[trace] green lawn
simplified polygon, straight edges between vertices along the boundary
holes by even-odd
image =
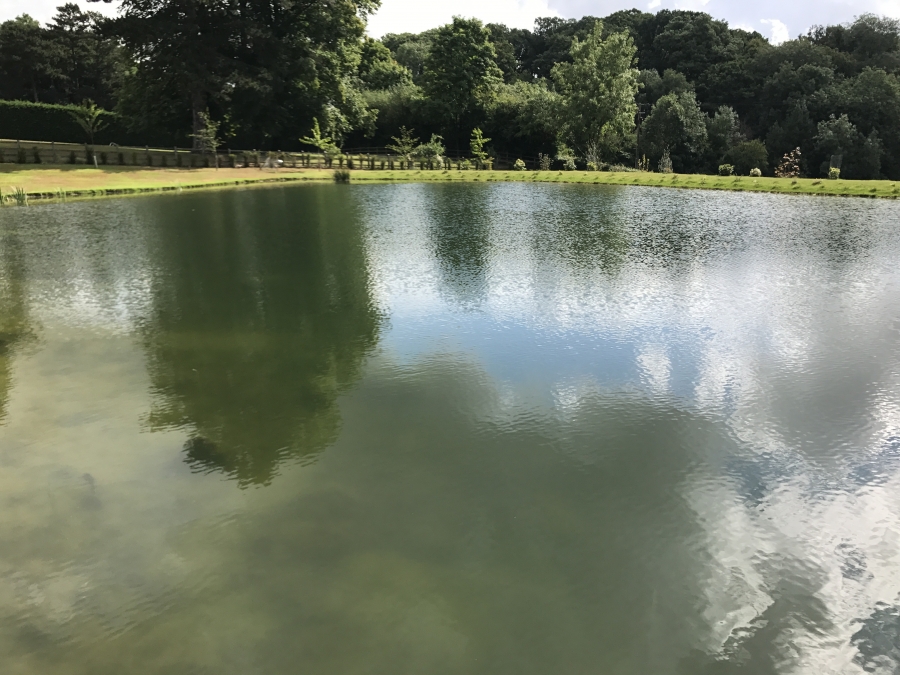
[[[314,169],[187,169],[109,166],[98,169],[68,165],[64,166],[0,164],[0,188],[5,196],[18,187],[24,189],[31,199],[57,198],[64,193],[66,197],[82,197],[199,188],[243,186],[260,183],[290,181],[332,181],[333,171]],[[351,183],[386,182],[537,182],[649,186],[794,194],[896,198],[900,197],[898,182],[810,179],[790,179],[642,173],[585,172],[580,171],[562,172],[469,171],[404,171],[356,170],[351,172]]]

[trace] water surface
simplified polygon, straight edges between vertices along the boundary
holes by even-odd
[[[87,202],[0,211],[0,671],[14,675],[213,674],[726,674],[900,672],[900,206],[891,202],[571,185],[435,185],[314,185]]]

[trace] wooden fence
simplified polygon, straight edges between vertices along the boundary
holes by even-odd
[[[406,169],[433,170],[467,169],[480,170],[494,168],[496,163],[447,157],[429,160],[412,159],[385,153],[352,153],[329,157],[320,153],[297,153],[236,150],[222,148],[216,154],[181,148],[126,147],[114,145],[95,145],[0,139],[0,162],[23,164],[119,166],[167,167],[198,168],[215,166],[217,154],[219,167],[304,168],[370,170],[402,170]],[[498,161],[495,168],[504,168],[505,162]]]

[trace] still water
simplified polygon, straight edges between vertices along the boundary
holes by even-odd
[[[0,671],[5,675],[271,675],[294,674],[674,675],[900,673],[900,204],[888,202],[589,186],[469,185],[303,186],[63,204],[0,211]]]

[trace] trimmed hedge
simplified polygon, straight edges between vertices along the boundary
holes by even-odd
[[[0,137],[14,140],[59,142],[64,143],[84,143],[88,141],[86,134],[70,114],[78,106],[0,100]],[[168,147],[174,145],[174,138],[149,138],[128,130],[124,119],[114,113],[104,111],[102,119],[107,126],[95,135],[95,144],[100,145],[115,143],[120,145]]]

